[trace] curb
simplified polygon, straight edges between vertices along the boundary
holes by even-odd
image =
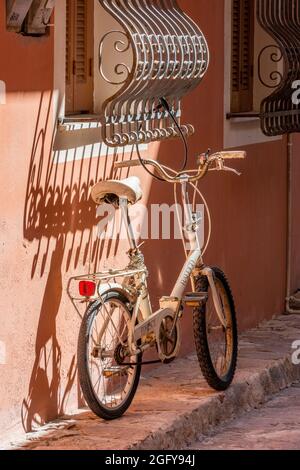
[[[216,427],[229,421],[269,401],[273,395],[291,386],[292,384],[300,381],[300,367],[293,365],[289,355],[285,359],[274,362],[263,370],[248,377],[246,381],[233,383],[228,391],[207,399],[199,406],[188,413],[182,415],[167,426],[160,429],[156,432],[152,433],[141,442],[131,445],[127,450],[168,450],[181,449],[185,448],[200,437],[210,434]]]

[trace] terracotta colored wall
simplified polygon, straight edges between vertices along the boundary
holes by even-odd
[[[299,183],[300,177],[300,135],[293,135],[293,158],[292,170],[293,174],[292,179],[292,214],[293,212],[292,232],[291,236],[292,240],[292,265],[291,270],[291,292],[293,293],[300,289],[300,252],[299,248],[300,234],[300,213],[299,209],[300,197],[300,187]]]
[[[110,177],[112,158],[107,156],[57,165],[50,148],[55,126],[53,110],[53,37],[35,39],[4,32],[4,1],[0,5],[0,79],[7,83],[7,104],[0,106],[0,181],[2,194],[0,222],[1,278],[2,293],[0,308],[1,322],[0,341],[6,345],[6,362],[0,365],[0,435],[23,429],[29,430],[67,410],[75,409],[81,401],[76,376],[76,342],[80,321],[65,293],[67,281],[72,274],[85,272],[91,259],[93,269],[98,269],[113,258],[115,263],[123,264],[122,247],[117,243],[103,243],[96,239],[96,208],[89,198],[89,190],[96,180]],[[237,164],[243,172],[241,179],[228,175],[211,175],[201,184],[212,211],[214,231],[206,262],[222,266],[228,275],[235,295],[241,329],[257,324],[261,320],[283,311],[285,292],[286,238],[286,150],[284,141],[247,147],[248,161]],[[189,2],[185,0],[182,4],[201,26],[206,34],[212,55],[210,69],[201,87],[184,101],[185,120],[195,124],[198,133],[190,140],[190,163],[192,167],[195,155],[209,147],[215,150],[223,147],[223,22],[223,0]],[[149,240],[143,249],[152,275],[151,286],[155,302],[170,290],[183,259],[181,243],[159,242]],[[151,181],[141,170],[134,171],[142,177],[146,203],[173,202],[171,187]],[[154,145],[150,152],[170,164],[179,164],[179,142],[170,142],[160,146]],[[300,222],[295,203],[293,286],[297,288],[300,276],[298,259],[300,255],[298,244]],[[184,321],[184,353],[193,346],[189,312]],[[295,138],[295,154],[300,150],[300,138]],[[296,202],[299,195],[296,179],[294,189]],[[299,163],[295,160],[295,175],[300,171]]]
[[[44,135],[37,126],[38,114],[44,122],[51,120],[49,104],[51,91],[53,86],[53,44],[52,37],[40,39],[27,38],[6,32],[5,25],[5,2],[1,1],[0,9],[0,79],[5,81],[7,87],[6,104],[0,106],[0,147],[1,151],[0,168],[1,203],[0,227],[1,253],[1,286],[5,294],[1,296],[0,307],[1,314],[0,341],[5,345],[6,353],[0,368],[0,434],[8,432],[16,426],[20,428],[22,402],[28,395],[30,376],[35,360],[35,340],[45,281],[39,277],[34,280],[31,274],[37,247],[26,236],[23,229],[25,201],[31,155],[36,150],[40,155],[47,154],[49,146],[49,135]],[[39,140],[38,146],[34,151],[33,144]],[[34,368],[34,374],[38,375],[38,369]]]

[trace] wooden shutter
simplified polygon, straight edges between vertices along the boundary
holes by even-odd
[[[93,37],[94,33],[93,24],[93,8],[94,0],[67,0],[66,5],[66,112],[71,113],[92,112],[93,108]]]
[[[72,15],[71,0],[67,0],[66,3],[66,84],[70,86],[72,71],[72,40],[73,36],[72,27]]]
[[[253,71],[254,49],[254,14],[255,0],[232,0],[232,54],[231,77],[231,112],[245,112],[252,111],[253,105]]]
[[[76,5],[76,16],[75,20],[76,40],[75,50],[76,64],[76,77],[77,83],[86,83],[87,79],[87,26],[88,28],[87,19],[87,0],[77,0]]]

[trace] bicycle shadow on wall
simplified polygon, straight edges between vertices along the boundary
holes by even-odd
[[[90,190],[96,181],[113,177],[113,163],[117,157],[116,151],[112,157],[107,150],[104,156],[101,146],[90,145],[82,150],[88,154],[87,158],[79,158],[76,154],[76,150],[65,149],[52,151],[55,140],[56,129],[52,130],[53,114],[53,93],[42,93],[38,110],[29,168],[24,213],[24,238],[36,247],[31,266],[31,280],[47,277],[40,310],[35,342],[35,358],[31,374],[27,397],[23,400],[21,416],[26,433],[64,413],[65,406],[75,383],[76,375],[76,358],[74,354],[69,360],[66,377],[62,381],[63,348],[60,343],[57,324],[65,289],[64,274],[79,269],[86,271],[88,266],[93,270],[97,271],[100,261],[118,253],[119,240],[107,242],[97,237],[95,229],[97,224],[96,207],[90,196]],[[64,329],[68,323],[75,335],[74,344],[75,352],[79,323],[72,309],[72,316],[64,318]],[[78,388],[79,407],[82,403],[82,399]]]

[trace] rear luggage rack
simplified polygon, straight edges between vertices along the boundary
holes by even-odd
[[[103,300],[100,292],[100,288],[103,283],[109,283],[110,280],[112,284],[118,279],[123,279],[122,286],[126,291],[126,285],[125,280],[132,277],[143,274],[147,275],[147,271],[146,268],[142,269],[133,269],[125,268],[125,269],[104,271],[97,273],[88,274],[71,277],[69,280],[67,288],[67,293],[76,310],[80,317],[83,317],[78,308],[77,303],[89,303],[98,300]],[[95,284],[94,295],[90,296],[83,296],[79,294],[78,290],[79,282],[91,282]],[[129,296],[132,295],[128,289]]]

